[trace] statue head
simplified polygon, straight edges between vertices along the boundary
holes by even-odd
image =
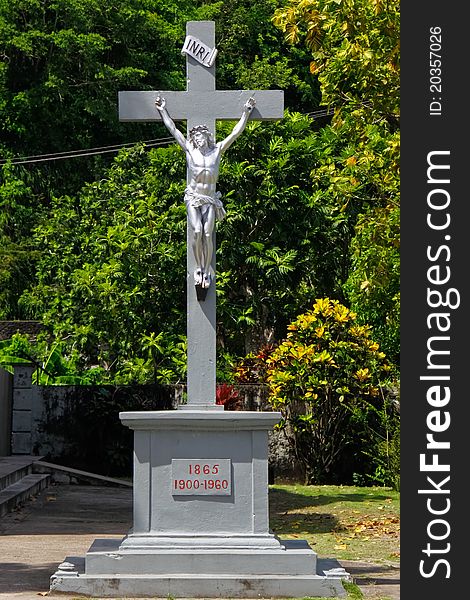
[[[206,125],[199,125],[192,128],[189,132],[189,140],[194,147],[200,147],[204,145],[210,146],[214,145],[212,134]]]

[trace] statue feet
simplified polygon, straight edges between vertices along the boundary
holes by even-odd
[[[201,268],[197,268],[194,272],[194,278],[195,286],[201,286],[201,288],[206,289],[210,287],[212,279],[210,272],[204,272]]]
[[[211,283],[211,277],[210,273],[206,272],[204,272],[203,275],[202,283],[202,287],[206,289],[209,288],[209,287]]]
[[[197,268],[194,272],[194,281],[196,286],[201,286],[203,281],[203,273],[201,268]]]

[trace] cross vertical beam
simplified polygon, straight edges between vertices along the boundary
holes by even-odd
[[[193,274],[196,267],[194,256],[191,250],[192,242],[192,232],[188,222],[187,229],[187,405],[187,409],[214,409],[216,398],[216,280],[208,287],[204,302],[199,301],[194,283]],[[192,92],[207,92],[216,90],[215,73],[215,63],[210,67],[203,66],[192,57],[186,54],[187,91]],[[211,48],[215,47],[215,23],[204,21],[189,21],[186,26],[186,34],[194,36]],[[206,124],[215,137],[216,118],[209,121],[206,117],[205,123],[201,123],[197,116],[188,116],[187,123],[187,138],[191,128],[197,125]],[[213,238],[213,245],[212,270],[216,273],[216,233],[214,227]],[[187,181],[189,184],[189,173]]]

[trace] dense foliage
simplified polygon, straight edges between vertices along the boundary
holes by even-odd
[[[0,213],[0,318],[25,318],[25,313],[17,303],[23,291],[33,282],[37,255],[30,242],[31,230],[52,210],[54,197],[79,194],[84,183],[105,177],[119,144],[168,136],[162,125],[118,122],[117,113],[117,92],[124,89],[185,89],[185,66],[180,52],[187,19],[213,19],[216,23],[218,49],[217,84],[220,89],[239,87],[285,88],[287,105],[311,111],[319,101],[318,83],[304,66],[309,64],[306,51],[287,52],[281,34],[271,22],[272,13],[281,4],[279,0],[208,2],[184,0],[121,0],[108,4],[94,0],[56,0],[52,3],[33,0],[0,0]],[[9,157],[16,166],[2,166]],[[79,153],[72,158],[57,153]]]
[[[41,314],[43,320],[60,339],[67,339],[69,346],[82,355],[82,367],[100,366],[109,375],[111,370],[116,381],[145,381],[167,380],[166,363],[177,364],[170,374],[183,370],[184,335],[185,231],[184,204],[175,200],[182,195],[182,183],[171,183],[171,179],[182,180],[184,173],[184,163],[177,147],[173,147],[154,153],[146,153],[140,145],[131,151],[123,151],[116,160],[106,179],[87,185],[78,198],[66,196],[55,199],[51,216],[36,229],[36,242],[43,250],[38,266],[38,284],[22,297],[22,305],[33,314]]]
[[[400,58],[399,27],[399,2],[388,0],[291,0],[276,12],[274,21],[290,43],[308,48],[311,53],[310,71],[318,76],[323,102],[334,108],[330,137],[331,142],[325,150],[319,167],[311,175],[322,186],[322,198],[329,196],[341,216],[355,215],[358,227],[352,239],[345,238],[350,265],[343,278],[345,295],[361,322],[373,324],[376,329],[376,336],[396,364],[399,360],[398,331],[399,293],[399,211],[399,62]]]
[[[86,181],[99,177],[108,165],[112,153],[97,154],[65,159],[45,160],[55,154],[156,137],[154,127],[136,125],[132,130],[117,120],[117,92],[122,89],[165,87],[183,87],[184,73],[180,65],[179,45],[186,19],[195,15],[193,2],[182,0],[159,3],[158,11],[153,0],[118,0],[111,4],[93,0],[0,0],[0,157],[0,318],[21,318],[25,316],[18,304],[22,291],[33,281],[37,255],[30,239],[31,231],[51,208],[51,197],[76,193]],[[23,159],[19,166],[1,166],[9,158],[14,162]]]
[[[157,4],[151,0],[117,0],[111,4],[93,0],[56,0],[52,3],[33,0],[2,0],[0,4],[1,17],[0,46],[3,56],[0,85],[2,145],[9,155],[51,153],[108,143],[116,143],[116,136],[125,126],[116,119],[117,91],[137,86],[148,89],[151,85],[163,88],[183,86],[184,75],[179,67],[178,46],[186,17],[193,13],[191,1],[170,0]]]
[[[382,459],[386,453],[391,454],[390,445],[383,446],[392,436],[398,422],[387,398],[391,368],[377,342],[372,339],[370,326],[358,324],[354,313],[336,300],[325,298],[316,300],[311,309],[297,317],[288,327],[287,337],[274,348],[265,348],[261,354],[243,360],[237,369],[237,381],[248,382],[252,376],[268,385],[270,404],[282,413],[283,419],[281,424],[292,444],[295,454],[303,466],[307,483],[330,483],[352,478],[354,471],[370,473],[373,478],[391,479],[393,468]],[[375,443],[382,451],[374,456],[370,451]],[[369,448],[369,457],[362,452],[364,447]]]
[[[216,21],[218,49],[217,85],[221,89],[241,87],[284,88],[291,91],[293,101],[318,104],[319,94],[316,79],[302,72],[306,62],[305,52],[287,53],[281,35],[269,20],[278,4],[278,0],[261,0],[255,4],[240,0],[212,2],[193,2],[189,0],[117,0],[111,4],[95,0],[57,0],[45,2],[37,0],[0,0],[0,149],[4,158],[58,153],[152,138],[167,134],[163,127],[152,124],[120,123],[117,117],[117,91],[129,89],[184,89],[186,85],[184,59],[180,56],[186,21],[193,19],[212,19]],[[44,195],[76,192],[85,180],[98,175],[109,162],[103,163],[102,157],[86,157],[74,159],[74,170],[61,160],[36,164],[28,168],[36,191],[40,190]]]
[[[10,164],[0,167],[0,319],[5,318],[17,319],[23,316],[18,304],[18,300],[26,287],[34,280],[35,262],[39,254],[29,238],[31,227],[41,213],[41,208],[37,206],[37,199],[28,184],[27,176],[22,178],[15,175],[14,169]]]

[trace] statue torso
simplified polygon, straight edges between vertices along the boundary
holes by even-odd
[[[187,160],[190,177],[189,187],[197,193],[211,196],[215,194],[219,171],[220,159],[220,151],[218,145],[211,148],[202,150],[195,148],[191,148],[187,153]]]

